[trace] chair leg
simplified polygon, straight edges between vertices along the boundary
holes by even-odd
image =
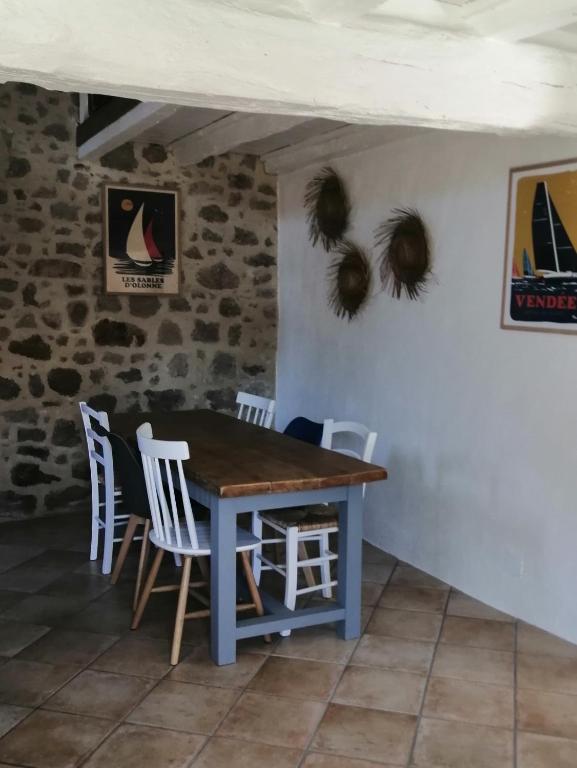
[[[112,567],[112,563],[115,527],[114,525],[115,513],[114,488],[107,486],[105,490],[105,512],[104,545],[102,567],[102,574],[106,575],[110,574]]]
[[[137,609],[132,620],[131,629],[137,629],[140,623],[145,608],[155,583],[165,550],[161,548],[158,548],[149,573],[141,596],[139,600]]]
[[[144,527],[143,536],[141,544],[140,554],[133,601],[133,611],[136,611],[145,567],[148,559],[150,544],[149,536],[150,526],[150,519],[143,519]]]
[[[252,567],[256,584],[259,585],[260,583],[262,568],[262,563],[259,555],[262,555],[262,545],[260,545],[253,550],[252,559]],[[260,539],[262,539],[263,526],[262,521],[257,511],[253,511],[252,516],[252,531],[253,535]]]
[[[253,571],[251,568],[250,560],[247,552],[245,551],[240,553],[243,568],[252,602],[254,603],[256,612],[258,616],[264,616],[264,611],[262,601]],[[265,635],[264,638],[267,643],[271,642],[271,635]]]
[[[298,576],[298,529],[295,525],[287,527],[286,542],[286,561],[285,566],[286,570],[285,587],[285,606],[291,610],[294,610],[296,605],[296,595]],[[280,634],[285,637],[290,636],[291,630],[283,630]]]
[[[92,478],[91,501],[92,516],[91,523],[91,535],[90,560],[96,560],[98,556],[99,523],[99,492],[96,478]]]
[[[307,566],[303,568],[306,583],[308,587],[316,586],[316,581],[313,572],[312,567]],[[308,552],[304,541],[299,541],[298,546],[298,557],[300,561],[309,559]]]
[[[323,561],[321,568],[322,583],[329,586],[325,586],[322,590],[322,594],[324,598],[328,599],[332,598],[332,588],[330,585],[331,579],[331,563],[328,559]],[[325,532],[321,534],[319,543],[320,555],[322,558],[329,549],[329,534]]]
[[[135,515],[131,515],[128,520],[124,535],[116,560],[113,572],[111,578],[111,583],[116,584],[117,582],[123,567],[131,544],[134,538],[138,525],[144,522],[143,519]]]
[[[183,559],[183,563],[180,588],[179,593],[176,616],[171,655],[171,664],[174,665],[178,664],[184,624],[189,587],[192,557],[186,556]]]

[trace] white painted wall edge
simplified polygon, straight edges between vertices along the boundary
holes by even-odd
[[[111,0],[69,2],[65,0],[6,0],[0,4],[0,80],[23,80],[54,89],[115,94],[137,99],[248,112],[318,116],[355,123],[386,125],[417,125],[455,129],[569,135],[577,133],[577,55],[530,44],[512,44],[451,32],[400,24],[380,25],[378,31],[315,23],[291,18],[280,18],[201,0],[166,0],[162,4]]]

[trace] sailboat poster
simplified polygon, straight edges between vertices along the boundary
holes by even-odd
[[[107,293],[153,294],[174,295],[179,293],[180,262],[178,248],[178,193],[172,190],[116,185],[105,185],[104,196],[105,288]]]
[[[502,328],[577,334],[577,159],[543,165],[511,169],[509,183],[509,203],[502,306]]]

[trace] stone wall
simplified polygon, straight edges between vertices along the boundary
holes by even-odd
[[[172,155],[159,145],[127,144],[96,162],[78,162],[74,142],[76,112],[71,95],[44,91],[23,83],[0,86],[0,437],[0,519],[39,515],[86,504],[87,465],[78,409],[80,399],[110,412],[184,409],[203,406],[231,410],[237,389],[268,395],[274,392],[276,333],[276,184],[253,156],[221,156],[187,169],[177,166]],[[104,295],[101,219],[101,190],[104,180],[179,188],[181,195],[182,290],[180,297],[113,296]]]

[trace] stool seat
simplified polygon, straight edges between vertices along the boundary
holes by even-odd
[[[265,512],[261,512],[261,519],[265,522],[270,522],[279,527],[286,529],[296,526],[299,531],[309,531],[320,530],[328,528],[334,528],[338,526],[338,511],[334,505],[324,505],[320,504],[301,509],[283,509]]]

